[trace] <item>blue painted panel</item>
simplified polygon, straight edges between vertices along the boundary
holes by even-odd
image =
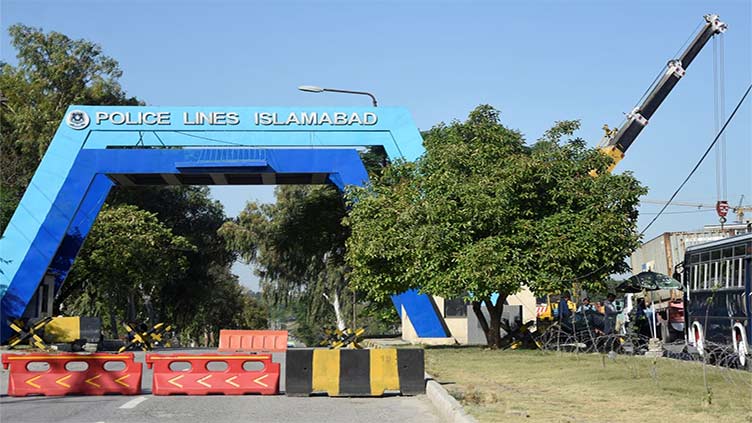
[[[264,160],[234,160],[230,161],[209,161],[183,162],[175,163],[176,168],[182,171],[187,171],[194,170],[202,172],[210,171],[215,169],[227,173],[235,171],[239,172],[243,171],[247,173],[249,169],[256,168],[263,168],[267,167],[267,162]]]
[[[446,337],[451,336],[446,330],[431,298],[427,295],[421,294],[416,290],[410,290],[401,294],[392,296],[392,300],[399,312],[400,306],[403,306],[418,336],[423,337]]]
[[[95,174],[91,184],[62,241],[53,259],[48,272],[55,274],[55,287],[56,291],[60,288],[67,276],[74,261],[113,185],[112,181],[105,174]]]

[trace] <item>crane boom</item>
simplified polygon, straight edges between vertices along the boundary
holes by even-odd
[[[647,124],[655,112],[685,73],[688,67],[711,38],[716,35],[726,31],[727,25],[720,20],[718,15],[711,14],[704,16],[705,22],[704,26],[694,38],[678,59],[674,59],[669,61],[664,72],[641,103],[628,114],[626,122],[616,131],[608,131],[600,145],[600,150],[615,160],[608,170],[612,171],[618,162],[623,158],[624,154]]]

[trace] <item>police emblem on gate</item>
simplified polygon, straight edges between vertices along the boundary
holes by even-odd
[[[66,121],[67,125],[73,129],[80,130],[85,128],[90,124],[90,119],[86,112],[79,110],[73,110],[67,114]]]

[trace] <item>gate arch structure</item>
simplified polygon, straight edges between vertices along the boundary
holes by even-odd
[[[0,328],[3,342],[9,335],[7,320],[30,314],[30,305],[43,281],[49,282],[51,294],[57,291],[63,283],[71,266],[111,188],[116,185],[181,185],[334,184],[342,191],[346,185],[363,185],[368,177],[357,150],[365,146],[383,146],[390,158],[416,159],[423,152],[422,139],[409,113],[403,108],[356,108],[166,107],[70,106],[0,241],[0,288],[2,292]],[[420,337],[448,337],[448,332],[430,297],[413,290],[392,297],[399,313],[403,308]]]

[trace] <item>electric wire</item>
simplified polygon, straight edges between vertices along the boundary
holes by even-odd
[[[703,213],[716,211],[713,209],[705,209],[703,210],[679,211],[667,212],[662,213],[664,214],[684,214]],[[658,213],[659,212],[654,212],[646,213],[648,212],[643,212],[639,214],[642,215],[657,215]]]
[[[224,140],[216,139],[208,137],[193,134],[181,131],[174,131],[174,132],[182,135],[191,137],[204,140],[217,142],[226,144],[230,145],[241,146],[245,146],[242,144]]]
[[[162,146],[166,147],[165,143],[163,141],[160,136],[159,136],[157,132],[153,132],[154,136],[155,136]]]
[[[717,135],[708,147],[705,152],[686,178],[676,190],[666,203],[645,228],[639,234],[641,237],[645,233],[660,216],[664,214],[665,210],[669,207],[671,203],[693,175],[713,148],[716,143],[725,130],[728,125],[734,117],[741,106],[752,89],[752,85],[751,83],[745,92]],[[609,263],[594,270],[567,280],[566,279],[561,281],[563,283],[569,283],[578,281],[598,273],[610,265]]]
[[[715,137],[702,156],[684,180],[675,191],[666,203],[657,214],[639,234],[642,235],[653,225],[679,193],[694,174],[718,141],[731,121],[732,120],[752,89],[752,85],[751,83],[732,112],[725,122],[720,131]]]

